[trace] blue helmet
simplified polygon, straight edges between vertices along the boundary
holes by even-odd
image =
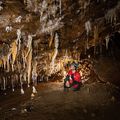
[[[74,62],[70,65],[72,65],[76,68],[74,69],[77,69],[79,64]]]

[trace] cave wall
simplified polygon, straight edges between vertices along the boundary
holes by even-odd
[[[93,54],[97,54],[96,50],[100,52],[102,51],[101,45],[106,47],[107,42],[109,42],[110,36],[119,30],[120,23],[119,16],[120,4],[119,0],[66,0],[62,1],[58,0],[13,0],[5,0],[0,3],[0,53],[1,79],[1,84],[4,80],[7,80],[12,77],[18,82],[22,79],[22,81],[31,81],[32,74],[37,68],[37,74],[40,79],[44,74],[44,79],[48,80],[51,75],[64,70],[64,64],[69,61],[73,61],[74,60],[79,61],[81,57],[81,54],[86,54],[89,49],[93,47]],[[36,61],[37,63],[36,68],[34,68]],[[65,73],[61,73],[62,77]],[[19,50],[19,44],[21,48]],[[96,49],[98,47],[99,45],[99,49]],[[30,51],[32,47],[32,52]],[[27,57],[27,52],[29,54]],[[32,43],[29,42],[32,41]]]

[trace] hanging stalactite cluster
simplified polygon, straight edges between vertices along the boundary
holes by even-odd
[[[69,61],[74,62],[74,61],[79,62],[83,54],[90,57],[89,50],[94,47],[93,51],[94,57],[98,53],[97,50],[101,53],[103,46],[109,51],[109,45],[111,34],[114,30],[117,31],[119,30],[119,15],[120,3],[116,0],[116,4],[112,7],[105,8],[106,4],[110,4],[108,0],[80,0],[76,1],[72,0],[23,0],[24,5],[20,1],[11,0],[16,5],[12,8],[16,10],[11,10],[11,8],[4,6],[3,2],[0,2],[0,10],[1,14],[0,19],[0,31],[1,37],[0,35],[0,40],[2,40],[0,51],[0,64],[2,73],[5,73],[0,77],[1,88],[5,89],[8,85],[12,86],[13,92],[17,83],[21,88],[21,93],[24,94],[24,89],[23,84],[26,83],[28,87],[34,78],[35,85],[37,80],[42,81],[46,80],[47,82],[51,76],[59,72],[61,76],[65,77],[66,71],[64,67]],[[102,8],[99,13],[98,9],[101,8],[100,6],[104,7],[105,14]],[[6,10],[10,12],[10,15],[5,12]],[[23,8],[18,8],[22,4]],[[34,88],[33,92],[36,92]]]
[[[20,26],[20,27],[16,29],[16,33],[17,39],[12,41],[10,44],[9,48],[5,48],[9,50],[9,52],[1,58],[1,68],[5,73],[7,72],[11,73],[10,72],[14,74],[14,81],[12,80],[11,84],[8,85],[12,85],[12,89],[14,92],[14,88],[16,84],[15,82],[17,81],[20,85],[21,89],[21,94],[24,94],[23,84],[26,83],[28,86],[29,87],[31,82],[36,85],[37,83],[38,76],[37,69],[38,68],[37,63],[36,55],[34,55],[33,49],[33,37],[36,37],[36,34],[46,34],[46,33],[51,35],[51,39],[52,39],[50,47],[53,43],[52,43],[54,40],[55,48],[53,52],[53,57],[52,54],[50,58],[49,58],[51,62],[49,63],[46,60],[46,71],[49,71],[47,76],[49,76],[49,74],[52,74],[58,70],[59,72],[60,68],[61,67],[56,66],[56,60],[55,62],[58,53],[59,41],[58,35],[56,31],[57,30],[61,27],[62,24],[60,24],[61,18],[61,1],[48,1],[44,0],[40,2],[39,0],[39,2],[36,0],[35,1],[29,0],[24,0],[24,4],[26,5],[26,9],[27,9],[31,11],[32,9],[34,13],[39,12],[40,14],[40,26],[37,32],[33,36],[32,34],[27,32],[25,33],[23,29],[24,29],[24,26]],[[1,87],[3,87],[5,89],[8,84],[8,78],[7,78],[4,76],[2,76],[1,79]],[[17,16],[19,17],[14,18],[13,22],[16,24],[22,24],[22,23],[24,19],[22,15]],[[11,26],[7,26],[5,30],[6,30],[7,33],[12,31],[12,27]],[[28,16],[26,16],[26,23],[28,22],[29,24],[30,20],[30,15]],[[33,94],[36,91],[34,85],[33,87]],[[41,69],[44,70],[45,67]],[[47,64],[50,64],[50,65],[47,66]],[[17,72],[17,73],[14,72],[18,71]],[[15,29],[14,27],[13,30]],[[52,27],[53,25],[53,29]]]

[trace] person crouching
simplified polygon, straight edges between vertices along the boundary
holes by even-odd
[[[64,91],[68,91],[70,87],[73,91],[78,91],[80,88],[82,83],[81,82],[81,78],[80,74],[77,70],[77,66],[76,63],[72,63],[70,66],[70,69],[64,81]]]

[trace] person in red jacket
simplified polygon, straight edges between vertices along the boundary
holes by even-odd
[[[66,91],[70,88],[72,88],[73,91],[76,91],[80,89],[81,83],[81,78],[80,74],[77,70],[77,65],[74,63],[72,63],[70,67],[70,69],[64,81],[64,90]]]

